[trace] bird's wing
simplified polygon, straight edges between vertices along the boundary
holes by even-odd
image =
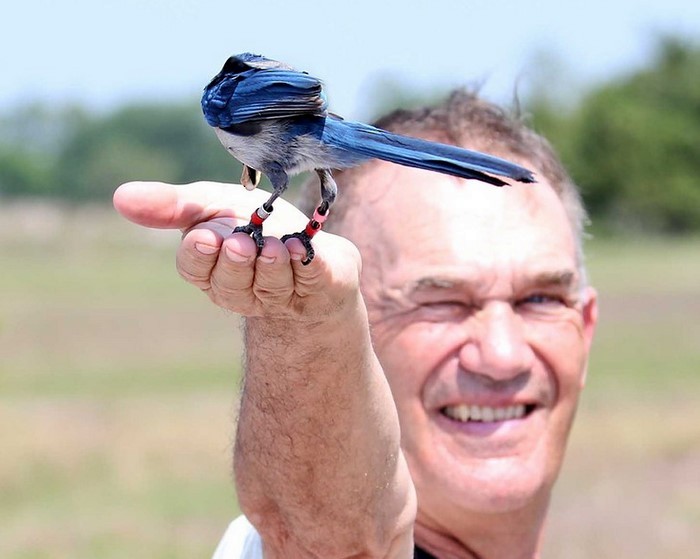
[[[273,69],[254,69],[235,77],[239,79],[225,110],[227,119],[232,125],[252,121],[295,117],[307,115],[325,116],[327,105],[320,80],[301,72],[275,68]]]

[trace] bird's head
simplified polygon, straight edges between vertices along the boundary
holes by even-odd
[[[264,61],[268,60],[259,55],[248,53],[243,53],[228,58],[219,73],[209,82],[205,88],[205,90],[214,87],[227,78],[233,77],[255,68],[250,63],[254,63],[258,61]]]
[[[222,68],[210,81],[204,89],[201,104],[207,122],[212,126],[218,126],[220,113],[224,111],[243,74],[256,69],[251,64],[267,60],[262,56],[249,53],[243,53],[228,58]]]
[[[279,62],[265,57],[261,55],[245,52],[228,58],[220,71],[209,83],[205,89],[211,88],[227,78],[231,78],[252,70],[262,70],[276,68],[290,68]]]
[[[263,70],[274,69],[292,69],[279,62],[260,55],[245,52],[228,58],[220,71],[207,85],[204,89],[201,104],[207,122],[212,126],[220,126],[219,117],[224,112],[240,81],[244,79],[251,73]]]

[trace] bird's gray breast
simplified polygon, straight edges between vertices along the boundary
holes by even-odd
[[[318,136],[310,133],[297,135],[289,134],[288,126],[284,123],[272,121],[261,124],[257,133],[236,133],[232,131],[215,128],[217,136],[225,148],[237,159],[242,163],[263,172],[272,164],[280,165],[289,175],[318,168],[333,168],[338,167],[340,162],[335,159],[333,150],[324,144]]]

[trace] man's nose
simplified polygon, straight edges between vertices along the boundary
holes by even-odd
[[[469,330],[469,338],[461,348],[459,356],[461,366],[467,371],[489,377],[495,381],[505,381],[527,372],[532,368],[535,358],[534,352],[527,340],[525,326],[522,318],[509,302],[501,301],[494,301],[488,303],[470,317],[466,325]]]

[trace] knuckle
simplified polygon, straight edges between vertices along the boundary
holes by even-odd
[[[289,260],[285,260],[280,262],[256,266],[255,280],[252,286],[252,290],[255,296],[267,306],[272,306],[276,307],[288,305],[291,298],[294,292],[294,275]]]
[[[238,310],[229,296],[224,294],[218,290],[213,287],[205,291],[205,292],[209,298],[215,305],[225,309],[237,311]]]
[[[256,284],[253,288],[253,292],[254,296],[268,307],[288,307],[293,291],[290,286],[262,286]]]
[[[238,295],[246,290],[246,285],[241,285],[239,281],[233,281],[233,276],[229,274],[213,273],[210,279],[212,290],[221,295],[226,297]]]
[[[251,289],[231,286],[226,281],[222,281],[214,275],[211,279],[211,287],[206,292],[212,302],[218,306],[243,315],[249,316],[253,314],[256,306],[255,298]]]
[[[190,271],[180,264],[176,266],[178,273],[183,280],[203,290],[210,289],[210,278],[209,274],[202,271]]]

